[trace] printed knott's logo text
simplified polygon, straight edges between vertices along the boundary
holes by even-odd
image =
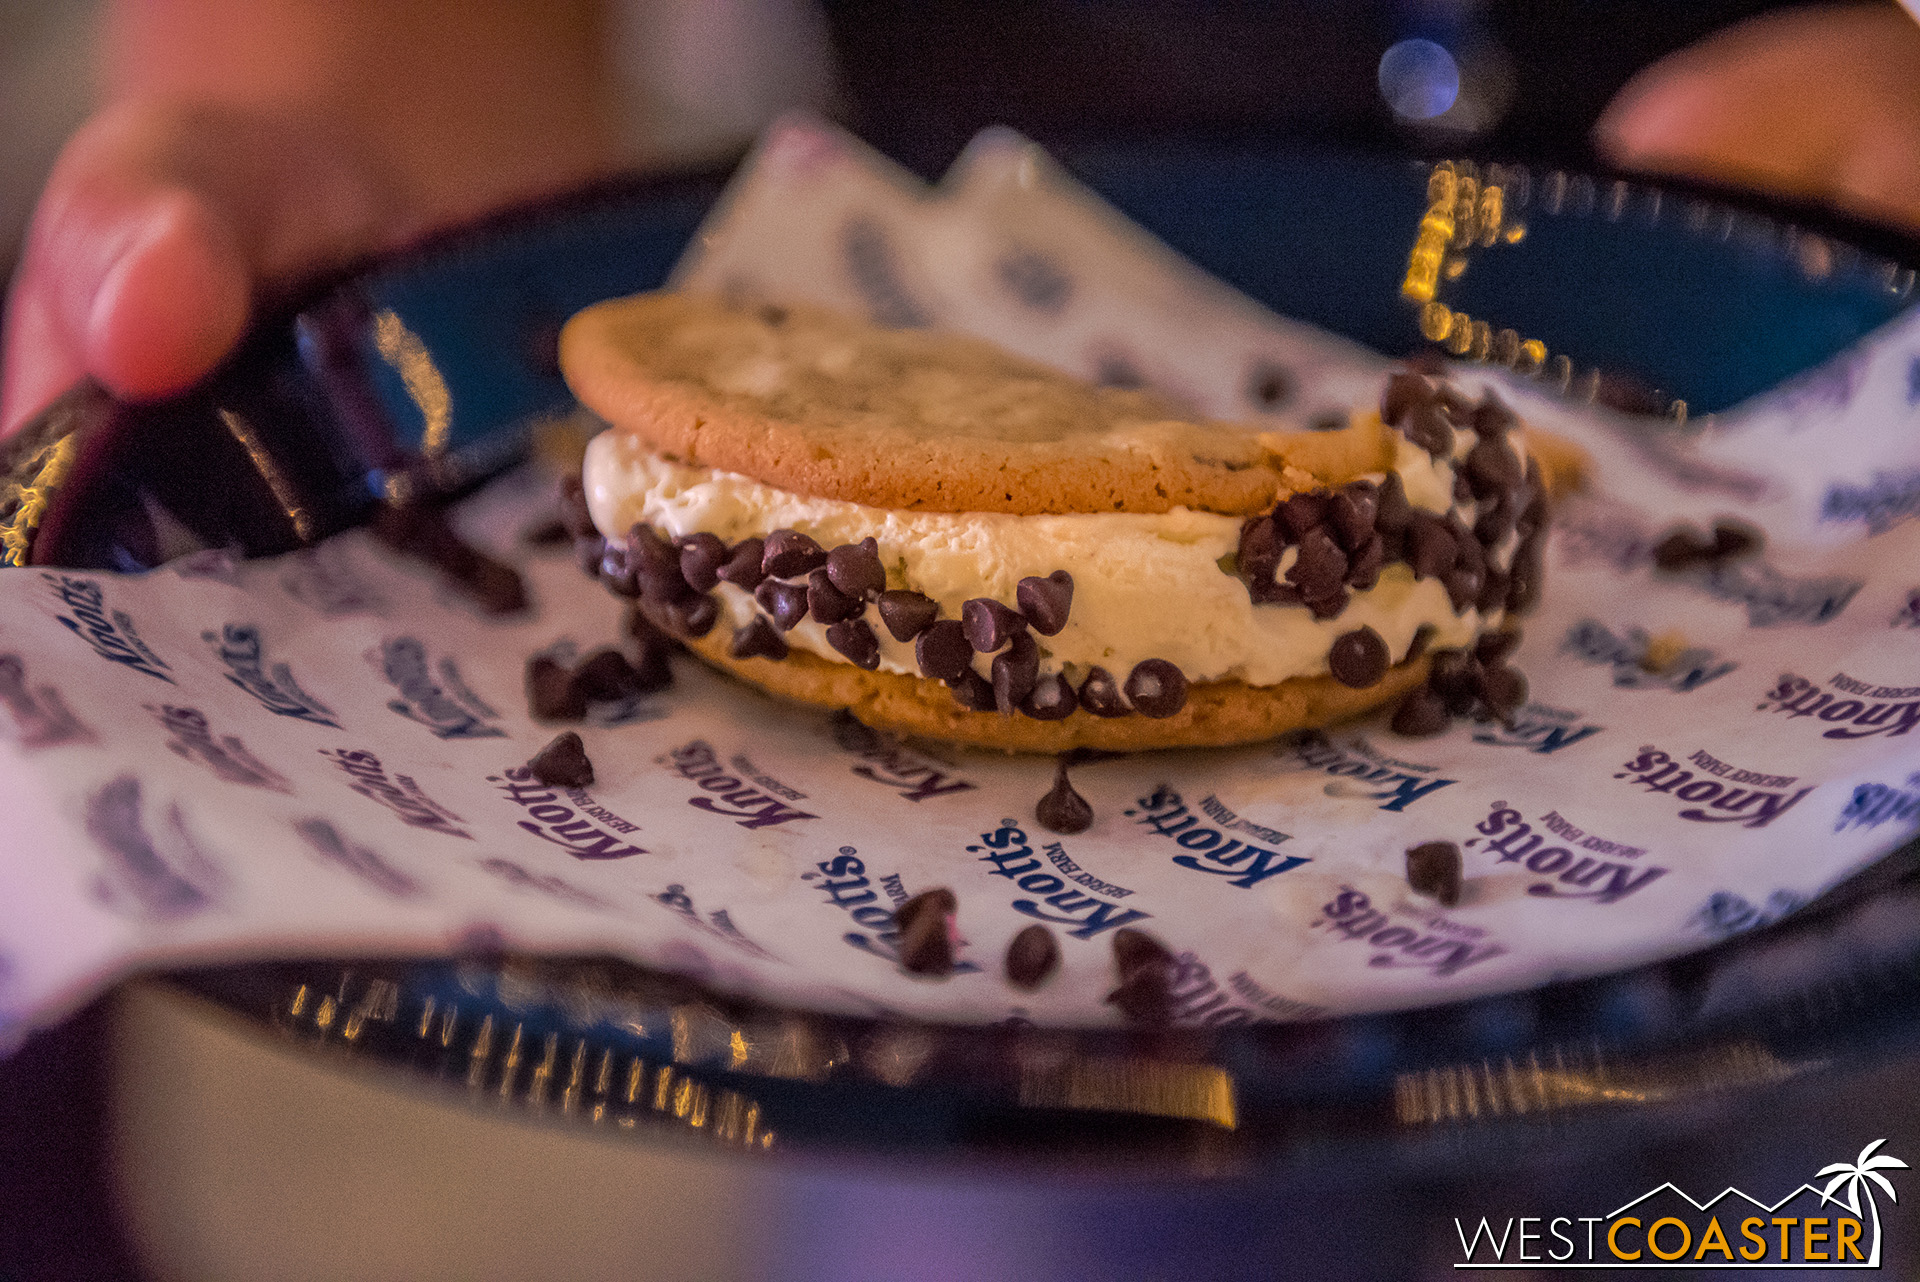
[[[1605,1215],[1538,1215],[1453,1221],[1460,1249],[1454,1270],[1561,1269],[1648,1267],[1671,1269],[1718,1270],[1821,1266],[1830,1269],[1879,1269],[1882,1259],[1883,1229],[1879,1201],[1898,1202],[1895,1188],[1885,1172],[1908,1169],[1908,1163],[1879,1151],[1886,1141],[1880,1138],[1867,1145],[1853,1161],[1831,1163],[1786,1195],[1769,1202],[1732,1186],[1701,1202],[1671,1182],[1663,1183]]]
[[[1788,672],[1756,707],[1756,711],[1782,715],[1791,720],[1814,718],[1828,727],[1821,732],[1822,738],[1844,740],[1881,736],[1896,738],[1906,736],[1920,721],[1920,686],[1894,687],[1864,681],[1839,672],[1827,680],[1825,691],[1818,683]]]

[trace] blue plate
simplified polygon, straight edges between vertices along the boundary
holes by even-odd
[[[1568,1144],[1723,1090],[1762,1089],[1787,1065],[1867,1066],[1916,1062],[1920,994],[1920,890],[1910,847],[1784,923],[1702,954],[1605,978],[1411,1013],[1220,1032],[1091,1032],[889,1025],[722,999],[667,975],[597,959],[308,962],[191,971],[179,981],[296,1038],[446,1083],[451,1091],[608,1129],[685,1130],[743,1150],[827,1147],[1141,1161],[1163,1169],[1363,1169],[1389,1151],[1403,1167],[1433,1134],[1465,1134],[1444,1153],[1455,1172],[1494,1162],[1548,1121]],[[151,512],[163,508],[206,543],[272,554],[361,521],[401,474],[409,484],[471,485],[520,455],[530,424],[571,404],[553,354],[560,321],[589,301],[658,285],[722,188],[717,173],[628,182],[498,218],[316,286],[298,306],[264,324],[208,384],[165,405],[119,406],[93,388],[74,393],[8,447],[9,473],[42,484],[45,505],[0,513],[9,561],[135,570],[161,555]],[[1726,407],[1820,363],[1909,307],[1920,247],[1889,232],[1668,187],[1502,167],[1509,216],[1525,232],[1475,250],[1471,269],[1439,285],[1446,306],[1489,323],[1467,355],[1512,358],[1500,330],[1545,344],[1539,376],[1664,415],[1679,400],[1697,413]],[[1065,156],[1067,166],[1177,248],[1265,303],[1392,354],[1425,346],[1422,310],[1400,290],[1428,198],[1429,165],[1401,159],[1317,152],[1112,148]],[[455,413],[435,466],[418,467],[426,426],[379,347],[374,318],[390,311],[423,341],[450,385]],[[71,435],[70,467],[49,473],[50,447]],[[1786,968],[1794,991],[1761,978]]]

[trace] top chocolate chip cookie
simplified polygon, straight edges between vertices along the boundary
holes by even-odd
[[[571,319],[561,337],[561,363],[579,400],[604,419],[681,462],[739,473],[790,492],[884,508],[930,512],[1073,513],[1163,513],[1179,507],[1228,514],[1264,512],[1280,497],[1385,469],[1394,455],[1390,435],[1371,415],[1336,431],[1270,432],[1246,425],[1190,420],[1150,393],[1090,386],[970,337],[940,331],[882,330],[819,308],[733,304],[708,296],[653,293],[597,304]]]

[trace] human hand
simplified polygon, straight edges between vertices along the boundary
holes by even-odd
[[[228,354],[262,305],[300,277],[513,201],[548,193],[608,172],[624,159],[599,0],[359,0],[315,4],[307,0],[112,0],[103,49],[109,103],[69,141],[42,194],[14,283],[0,375],[0,436],[13,430],[77,380],[92,376],[125,400],[164,396],[192,385]]]
[[[382,245],[404,229],[399,209],[349,142],[313,120],[276,119],[223,109],[130,100],[107,108],[77,132],[60,157],[39,202],[9,304],[3,386],[0,390],[0,435],[10,431],[83,376],[92,376],[123,399],[149,399],[185,389],[211,370],[242,336],[262,288]]]
[[[1654,64],[1635,77],[1609,106],[1594,130],[1597,145],[1607,160],[1624,168],[1714,180],[1826,203],[1863,216],[1920,230],[1920,21],[1891,5],[1848,4],[1789,9],[1748,20]]]

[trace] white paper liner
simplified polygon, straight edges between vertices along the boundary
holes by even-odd
[[[1333,732],[1328,745],[1146,754],[1080,767],[1073,778],[1098,816],[1090,832],[1056,839],[1032,819],[1053,763],[923,746],[837,747],[825,713],[777,703],[683,660],[676,685],[582,731],[597,782],[573,794],[527,782],[521,767],[557,730],[529,721],[521,684],[529,652],[612,643],[622,608],[561,553],[525,558],[514,534],[546,510],[548,478],[518,473],[466,505],[461,520],[479,541],[526,561],[533,612],[489,621],[360,531],[292,556],[243,564],[205,553],[141,577],[15,569],[0,575],[0,794],[9,832],[0,860],[0,1028],[24,1031],[130,969],[176,961],[285,955],[431,953],[483,941],[548,952],[604,950],[759,996],[826,1010],[968,1021],[1113,1022],[1111,937],[1124,924],[1148,929],[1182,957],[1179,1019],[1220,1025],[1414,1006],[1625,967],[1772,921],[1900,843],[1920,819],[1920,528],[1920,324],[1911,312],[1833,363],[1682,440],[1502,384],[1528,420],[1579,443],[1594,461],[1591,490],[1562,508],[1549,548],[1547,593],[1519,655],[1533,698],[1511,728],[1463,723],[1432,741],[1399,740],[1376,721]],[[990,132],[932,193],[827,128],[789,121],[765,142],[676,275],[680,285],[825,301],[878,316],[971,328],[1084,375],[1115,359],[1206,412],[1248,418],[1246,369],[1263,360],[1287,369],[1305,411],[1371,400],[1386,363],[1336,339],[1274,317],[1155,246],[1012,135]],[[961,968],[944,982],[909,977],[894,965],[889,912],[909,894],[944,884],[958,894]],[[1763,554],[1717,569],[1656,573],[1649,549],[1676,522],[1736,516],[1766,532]],[[1451,911],[1407,890],[1403,852],[1434,838],[1465,848],[1466,893]],[[1019,994],[1001,976],[1007,941],[1037,919],[1053,926],[1065,961],[1038,994]]]

